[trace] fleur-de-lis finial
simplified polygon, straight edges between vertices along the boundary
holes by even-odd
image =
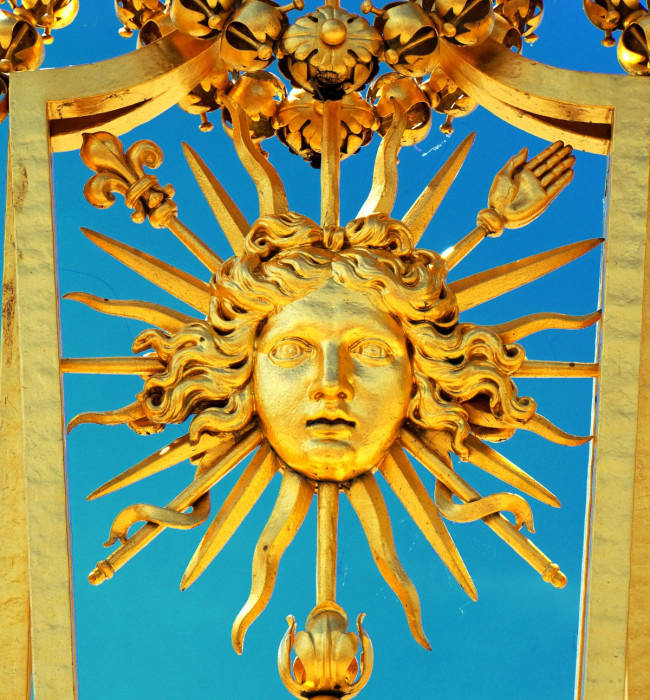
[[[115,201],[115,193],[122,194],[128,207],[134,210],[131,217],[134,222],[141,223],[147,218],[154,228],[168,228],[209,270],[214,271],[221,264],[221,259],[177,218],[178,206],[173,200],[174,188],[170,185],[161,186],[156,176],[145,172],[143,168],[158,168],[163,160],[163,152],[154,142],[147,140],[137,141],[125,152],[121,141],[110,132],[83,133],[83,144],[80,151],[83,162],[96,173],[87,182],[84,188],[85,198],[96,208],[109,208]]]
[[[348,620],[346,613],[338,604],[329,601],[317,605],[308,616],[305,631],[295,632],[296,622],[292,616],[287,617],[289,628],[285,634],[278,652],[278,666],[281,677],[288,690],[296,697],[327,698],[351,698],[358,694],[366,684],[372,672],[373,660],[372,644],[362,625],[364,614],[359,614],[357,621],[357,633],[347,632]],[[362,650],[359,664],[356,657],[360,642]],[[295,658],[292,665],[291,651],[295,651]]]
[[[135,142],[125,153],[121,140],[107,132],[89,133],[83,134],[83,144],[80,151],[83,162],[97,174],[90,178],[84,188],[84,196],[94,206],[100,208],[109,208],[115,201],[114,193],[122,194],[128,207],[134,210],[131,217],[134,222],[141,223],[147,218],[154,227],[160,228],[168,227],[170,219],[177,215],[177,205],[172,200],[174,189],[171,185],[161,186],[156,176],[144,172],[144,167],[157,168],[164,161],[161,149],[153,141],[145,140]]]

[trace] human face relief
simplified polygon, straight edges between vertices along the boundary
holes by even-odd
[[[398,322],[363,293],[347,289],[331,279],[323,286],[287,306],[270,318],[257,339],[253,380],[256,408],[265,435],[274,450],[293,469],[315,480],[346,481],[375,467],[399,434],[412,395],[413,377],[405,336]]]

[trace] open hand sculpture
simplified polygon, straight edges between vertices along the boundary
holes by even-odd
[[[519,228],[525,226],[539,216],[559,193],[573,178],[573,166],[575,162],[571,146],[565,146],[562,141],[557,141],[526,163],[529,151],[525,147],[516,155],[509,159],[505,166],[496,175],[490,190],[488,200],[489,207],[498,213],[503,220],[503,226],[507,228]]]

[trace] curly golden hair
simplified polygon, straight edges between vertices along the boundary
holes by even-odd
[[[535,404],[530,398],[520,398],[510,377],[524,362],[524,350],[518,345],[506,344],[489,329],[458,323],[458,307],[454,296],[445,283],[447,271],[442,257],[431,251],[415,249],[405,224],[380,214],[352,221],[344,228],[323,229],[306,217],[291,213],[257,219],[246,239],[243,255],[224,261],[211,280],[211,304],[207,320],[190,323],[173,335],[160,330],[147,330],[137,337],[133,351],[153,350],[167,369],[147,379],[140,397],[147,418],[155,423],[178,423],[193,415],[190,431],[194,439],[203,431],[216,432],[241,430],[254,418],[255,406],[251,380],[256,337],[265,320],[289,304],[323,285],[329,279],[370,296],[400,323],[410,346],[414,378],[413,394],[406,419],[427,430],[444,431],[451,436],[453,451],[462,456],[467,452],[462,443],[471,430],[485,438],[504,439],[514,430],[472,426],[467,409],[472,405],[492,415],[502,425],[524,424],[535,412]]]

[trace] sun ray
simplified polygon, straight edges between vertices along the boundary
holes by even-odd
[[[144,410],[142,404],[138,401],[115,410],[100,412],[89,412],[78,414],[68,423],[67,430],[68,435],[77,425],[92,423],[106,425],[118,425],[138,420],[144,418]]]
[[[63,299],[76,301],[84,304],[102,313],[142,321],[172,333],[178,332],[183,326],[196,320],[196,318],[158,304],[136,300],[117,300],[104,298],[82,292],[73,292],[63,295]]]
[[[223,262],[221,258],[181,221],[176,217],[171,217],[167,224],[168,229],[210,272],[214,272]]]
[[[445,518],[454,522],[464,523],[473,522],[487,517],[496,513],[511,512],[515,517],[515,528],[519,531],[524,524],[530,532],[534,533],[534,524],[532,512],[529,504],[520,496],[509,493],[495,493],[470,502],[460,504],[453,501],[452,492],[442,481],[436,481],[435,504]]]
[[[264,444],[260,448],[233,488],[201,540],[186,569],[180,585],[181,590],[185,590],[196,580],[219,553],[253,507],[272,479],[278,469],[277,459],[268,445]]]
[[[544,330],[571,330],[582,329],[592,325],[601,319],[601,311],[596,311],[589,314],[576,316],[547,312],[530,314],[503,324],[488,326],[490,330],[500,336],[504,343],[513,343],[523,338]]]
[[[577,436],[563,431],[544,417],[537,413],[525,422],[506,421],[498,418],[488,411],[484,411],[469,402],[462,404],[469,417],[470,422],[477,426],[492,429],[514,428],[534,432],[550,441],[567,446],[579,446],[591,440],[591,436]]]
[[[220,445],[206,452],[200,460],[198,476],[177,496],[166,506],[168,508],[182,512],[188,508],[225,476],[242,460],[260,444],[263,434],[257,429],[253,429],[240,438],[238,442],[224,453]],[[165,525],[146,523],[104,561],[99,562],[88,578],[91,584],[97,585],[109,578],[134,556],[164,531]]]
[[[466,567],[445,525],[439,515],[435,505],[410,462],[400,447],[394,446],[380,467],[380,471],[426,538],[454,577],[472,600],[477,600],[476,588]]]
[[[207,314],[209,306],[210,294],[209,286],[200,280],[145,253],[92,230],[82,227],[82,231],[92,242],[141,276],[203,313]]]
[[[507,483],[534,498],[553,507],[560,507],[560,503],[556,496],[524,471],[511,462],[501,454],[492,448],[486,445],[479,439],[470,434],[464,443],[468,450],[468,461],[504,482]]]
[[[142,375],[155,373],[164,369],[165,365],[158,359],[154,357],[138,357],[129,356],[125,357],[101,357],[79,358],[61,358],[60,363],[60,370],[64,373],[129,375],[129,374]]]
[[[566,576],[560,571],[558,567],[504,517],[499,514],[487,515],[483,520],[488,526],[520,556],[539,573],[545,581],[550,582],[554,587],[563,588],[567,582]],[[402,430],[400,440],[409,452],[438,479],[444,483],[451,491],[463,501],[468,502],[481,499],[481,495],[470,486],[446,465],[434,451],[430,449],[415,434],[408,430]]]
[[[542,415],[536,414],[522,426],[526,430],[531,431],[548,440],[555,443],[567,446],[580,446],[592,440],[592,435],[583,436],[579,436],[571,434],[560,429]]]
[[[377,151],[370,193],[358,213],[357,218],[365,217],[375,213],[382,213],[390,217],[396,199],[398,180],[398,154],[401,147],[401,140],[407,121],[405,110],[397,101],[393,100],[393,116],[391,124]]]
[[[229,433],[214,434],[204,433],[196,444],[191,443],[189,434],[180,437],[168,444],[100,486],[87,496],[87,500],[92,500],[114,492],[189,459],[196,457],[207,450],[214,451],[218,447],[224,454],[235,445],[235,437]]]
[[[374,560],[382,576],[401,602],[412,634],[418,643],[426,649],[432,649],[422,627],[420,603],[415,587],[401,565],[395,548],[388,510],[376,480],[371,474],[367,473],[352,481],[347,490],[348,496],[365,532]]]
[[[192,506],[192,511],[188,513],[144,503],[134,504],[123,509],[116,517],[111,526],[108,540],[104,543],[104,547],[110,547],[119,540],[123,544],[127,541],[128,531],[135,523],[142,521],[155,524],[174,529],[192,529],[202,524],[208,518],[210,511],[210,502],[209,493],[200,496]]]
[[[260,217],[271,215],[280,215],[288,213],[289,209],[286,193],[282,181],[277,172],[271,164],[264,156],[259,146],[253,143],[248,126],[248,116],[237,104],[225,96],[223,100],[231,116],[233,127],[233,140],[239,158],[255,184],[258,193]]]
[[[465,138],[439,170],[402,219],[403,223],[408,227],[412,234],[413,244],[417,244],[428,226],[462,166],[474,141],[475,133],[471,133]]]
[[[250,625],[258,617],[269,602],[274,586],[281,557],[293,539],[304,520],[311,504],[313,495],[313,484],[293,470],[287,469],[284,473],[279,493],[271,515],[257,543],[253,558],[251,591],[248,599],[234,622],[232,630],[232,644],[238,654],[242,653],[245,634]]]
[[[598,363],[588,363],[557,361],[550,361],[532,360],[526,359],[520,367],[512,376],[519,377],[527,377],[544,378],[548,377],[565,378],[597,378],[600,374],[600,367]]]
[[[183,152],[191,170],[202,192],[223,232],[236,255],[243,253],[245,235],[249,232],[250,226],[243,214],[206,164],[191,146],[182,142]]]
[[[602,243],[603,239],[597,238],[579,242],[560,247],[472,275],[450,283],[448,288],[455,293],[460,312],[464,311],[515,289],[537,279],[583,255]]]

